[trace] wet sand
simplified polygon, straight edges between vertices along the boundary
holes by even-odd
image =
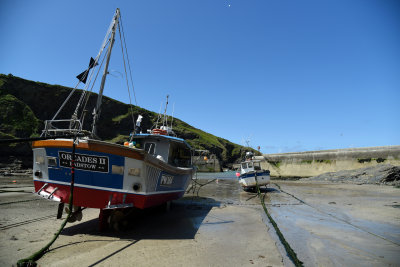
[[[242,191],[235,179],[222,179],[214,180],[211,174],[198,181],[203,184],[211,182],[193,193],[186,194],[184,198],[173,203],[169,212],[159,208],[133,213],[125,230],[117,232],[113,230],[98,232],[98,209],[85,209],[82,221],[68,224],[49,252],[37,263],[42,266],[63,266],[68,265],[91,266],[118,266],[123,265],[158,266],[292,266],[267,219],[256,194]],[[268,209],[288,242],[305,266],[400,266],[400,189],[388,186],[343,184],[294,181],[272,181],[271,187],[263,191]],[[61,221],[55,219],[57,203],[42,199],[31,194],[33,188],[31,178],[14,178],[0,177],[0,266],[12,266],[19,259],[29,256],[46,244],[61,225]]]
[[[274,186],[280,191],[270,198],[274,201],[270,207],[270,212],[291,246],[296,252],[299,258],[309,266],[400,266],[400,189],[389,186],[371,185],[364,185],[294,181],[290,182],[278,181]]]
[[[82,221],[68,224],[49,252],[37,263],[42,266],[130,266],[134,265],[139,266],[283,266],[283,260],[274,240],[268,233],[268,229],[263,220],[263,215],[260,205],[254,204],[247,206],[230,205],[209,197],[199,197],[189,194],[182,199],[173,203],[169,212],[159,208],[135,212],[130,218],[129,224],[125,230],[117,232],[113,230],[98,232],[98,209],[85,209]],[[44,246],[61,225],[61,221],[55,219],[57,203],[39,198],[29,193],[32,189],[27,179],[24,185],[22,181],[15,184],[2,184],[3,191],[25,191],[23,192],[4,192],[0,194],[0,259],[0,266],[12,266],[19,259],[29,256]],[[203,188],[200,192],[207,192],[207,187],[220,193],[219,184],[223,192],[236,185],[230,180],[228,188],[215,182]]]

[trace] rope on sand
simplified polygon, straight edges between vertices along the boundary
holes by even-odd
[[[261,194],[259,186],[257,181],[257,177],[255,177],[256,183],[257,193],[259,197],[264,210],[267,216],[274,228],[279,238],[285,249],[287,254],[292,261],[296,267],[302,267],[304,266],[302,261],[300,261],[297,257],[297,255],[286,240],[280,230],[277,224],[272,217],[269,212],[265,204],[265,194],[263,195]]]
[[[77,136],[75,135],[73,139],[72,155],[71,168],[71,181],[70,190],[69,205],[69,209],[68,214],[66,218],[63,222],[59,230],[54,235],[53,239],[45,246],[44,247],[27,258],[21,259],[17,262],[17,266],[20,267],[37,266],[37,265],[36,261],[40,259],[43,255],[47,253],[50,247],[55,241],[57,239],[64,228],[69,218],[71,217],[73,208],[73,195],[75,170],[74,166],[75,154],[75,143]]]

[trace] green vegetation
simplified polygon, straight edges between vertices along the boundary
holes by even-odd
[[[317,163],[321,163],[330,164],[332,163],[331,160],[321,159],[319,160],[314,160]],[[312,164],[313,162],[313,160],[303,160],[300,162],[303,164]]]
[[[122,144],[126,141],[129,140],[129,136],[127,135],[119,135],[114,138],[110,140],[106,140],[113,143]]]
[[[376,158],[378,159],[374,159],[377,163],[381,163],[387,160],[382,158]]]
[[[318,163],[322,163],[331,164],[332,163],[331,160],[314,160]]]
[[[35,116],[30,108],[24,103],[12,95],[8,94],[0,95],[0,119],[1,127],[0,131],[4,132],[11,135],[18,137],[29,137],[38,132],[39,121]]]
[[[271,164],[273,166],[277,168],[279,168],[281,164],[281,161],[271,161],[267,160],[267,162]]]
[[[72,90],[71,88],[58,85],[51,85],[43,83],[30,81],[11,75],[0,74],[0,138],[4,135],[10,136],[7,138],[38,136],[44,127],[44,121],[52,118]],[[142,127],[144,131],[151,128],[156,121],[158,114],[144,109],[137,106],[131,106],[104,96],[103,98],[101,118],[98,125],[99,130],[98,135],[103,140],[107,140],[120,144],[129,139],[129,135],[132,131],[134,127],[134,123],[132,119],[131,108],[135,119],[139,114],[143,116]],[[252,148],[246,148],[219,137],[213,135],[196,128],[174,117],[173,124],[173,131],[180,137],[184,139],[195,149],[208,150],[216,155],[221,162],[221,166],[227,166],[241,159],[244,155],[246,151],[252,151],[256,156],[261,154]],[[70,118],[74,111],[76,105],[66,105],[59,115],[56,119],[66,119]],[[89,115],[95,102],[98,94],[92,93],[89,98],[87,112]],[[77,90],[71,98],[69,103],[77,103],[80,96],[81,90]],[[83,126],[84,129],[90,129],[92,122],[91,116],[88,116]]]
[[[0,131],[0,139],[13,139],[16,138],[12,135],[4,133]]]
[[[115,122],[119,122],[124,119],[125,119],[130,116],[130,113],[125,113],[127,114],[123,114],[118,116],[114,118],[112,118],[112,121]]]
[[[376,161],[377,163],[381,163],[386,161],[386,159],[382,158],[366,158],[364,159],[357,159],[359,163],[370,163],[372,161]]]

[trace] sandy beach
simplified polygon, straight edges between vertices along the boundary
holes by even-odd
[[[256,194],[242,191],[235,179],[218,179],[202,187],[198,192],[186,194],[182,199],[173,202],[169,211],[161,208],[133,212],[123,230],[118,231],[111,229],[102,232],[98,230],[98,209],[84,209],[82,221],[68,224],[49,252],[38,261],[39,266],[63,266],[68,265],[91,266],[115,266],[126,265],[149,266],[293,266],[264,212]],[[275,181],[264,191],[266,206],[290,245],[305,266],[397,266],[400,261],[400,189],[390,186],[345,184],[302,181]],[[44,246],[59,228],[62,221],[56,219],[57,203],[45,200],[32,194],[32,182],[30,177],[1,177],[0,212],[0,266],[15,266],[19,259],[27,257]],[[199,181],[205,183],[212,181],[211,177]]]

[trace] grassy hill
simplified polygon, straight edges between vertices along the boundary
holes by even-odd
[[[11,138],[22,138],[39,136],[44,126],[44,121],[52,118],[69,94],[73,88],[56,85],[51,85],[27,80],[11,75],[0,74],[0,139]],[[195,149],[209,150],[217,155],[223,167],[227,167],[242,157],[246,148],[193,127],[174,117],[173,128],[177,135],[185,140]],[[130,105],[115,100],[104,96],[102,106],[101,119],[98,125],[98,135],[101,139],[118,143],[122,143],[127,140],[133,127]],[[32,153],[29,145],[23,144],[0,145],[1,161],[5,161],[7,156],[31,158]],[[143,116],[142,129],[149,129],[155,123],[158,114],[136,106],[132,106],[134,118],[139,114]],[[68,119],[72,116],[76,104],[65,107],[57,118]],[[88,102],[88,112],[92,111],[98,94],[92,93]],[[78,89],[72,96],[69,103],[77,103],[82,91]],[[91,115],[85,120],[84,128],[89,129],[92,122]],[[252,150],[246,147],[247,151]]]

